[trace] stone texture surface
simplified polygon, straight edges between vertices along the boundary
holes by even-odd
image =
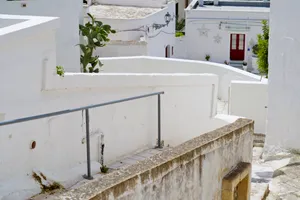
[[[238,119],[237,121],[214,131],[205,134],[184,143],[176,147],[164,150],[162,152],[142,161],[138,161],[134,164],[118,170],[89,182],[79,187],[61,194],[54,195],[48,198],[57,200],[68,199],[165,199],[197,199],[205,197],[209,199],[220,199],[221,193],[220,183],[223,177],[234,167],[241,161],[248,162],[252,160],[253,121],[246,119]]]
[[[289,150],[276,146],[270,146],[266,145],[264,151],[263,156],[258,155],[261,150],[254,148],[253,155],[252,183],[251,200],[260,200],[264,199],[269,200],[300,200],[300,155],[298,150]]]
[[[138,19],[143,18],[149,15],[161,10],[160,8],[153,8],[133,7],[125,6],[107,5],[93,5],[89,7],[89,12],[94,16],[99,19],[101,18],[114,19]]]

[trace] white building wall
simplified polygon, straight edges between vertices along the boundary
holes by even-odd
[[[106,46],[99,48],[98,47],[95,51],[95,54],[101,57],[111,57],[128,56],[147,55],[147,45],[145,44],[140,44],[142,45],[136,44],[138,45],[132,44],[119,44],[121,45],[113,44],[107,44]]]
[[[60,65],[64,67],[66,71],[75,72],[80,71],[80,51],[78,46],[76,46],[79,42],[79,24],[83,7],[82,0],[51,0],[51,2],[47,0],[29,1],[7,1],[3,0],[5,1],[1,1],[0,12],[2,14],[30,15],[60,17],[60,27],[57,31],[57,39],[55,43],[57,50],[57,61],[56,65]],[[25,3],[27,7],[21,7]]]
[[[95,53],[101,57],[107,56],[109,57],[122,56],[132,56],[145,55],[150,56],[165,57],[165,47],[170,45],[171,50],[175,43],[175,27],[176,23],[175,16],[175,2],[167,3],[167,6],[161,10],[146,17],[141,19],[101,19],[103,18],[96,19],[103,22],[103,23],[111,25],[113,29],[117,30],[117,34],[110,34],[109,36],[110,40],[123,41],[140,41],[141,37],[145,37],[147,42],[146,46],[146,50],[144,50],[137,52],[140,48],[134,47],[132,51],[130,45],[128,45],[128,48],[118,48],[118,46],[110,46],[105,53],[103,48],[98,48]],[[173,17],[173,21],[170,22],[168,26],[155,30],[151,27],[154,23],[161,24],[165,24],[165,16],[168,12]],[[131,29],[137,29],[139,28],[143,29],[141,31],[133,30]],[[149,31],[148,33],[147,27],[149,27]],[[171,57],[173,56],[171,53]]]
[[[260,82],[238,81],[232,81],[230,86],[229,113],[230,115],[241,116],[254,120],[255,124],[254,125],[254,133],[260,133],[265,134],[266,132],[267,105],[268,105],[268,82]]]
[[[187,60],[175,59],[171,59],[148,57],[127,57],[119,58],[100,58],[104,65],[102,69],[102,73],[122,72],[139,73],[210,73],[215,74],[219,76],[218,83],[219,81],[218,98],[224,101],[228,101],[228,97],[230,85],[232,80],[238,80],[258,82],[264,82],[267,80],[263,79],[261,81],[261,77],[233,67],[227,65],[210,62]]]
[[[129,6],[146,7],[161,7],[168,2],[166,1],[168,0],[152,0],[148,1],[138,0],[95,0],[95,2],[102,4],[118,5],[123,6]]]
[[[169,11],[169,14],[173,17],[173,21],[170,22],[168,26],[161,29],[155,30],[151,28],[150,27],[150,31],[147,35],[147,39],[148,45],[147,44],[148,52],[148,56],[165,57],[165,49],[169,44],[171,51],[169,56],[173,57],[172,52],[172,46],[174,49],[175,41],[175,28],[176,24],[175,11],[175,2],[170,2],[172,3],[169,3],[167,8],[166,8],[154,15],[152,15],[146,19],[146,24],[152,25],[154,23],[161,24],[165,24],[165,16]]]
[[[187,58],[195,60],[205,60],[205,55],[208,54],[211,56],[210,61],[220,63],[224,63],[225,60],[230,62],[230,34],[235,33],[246,34],[245,49],[245,61],[248,62],[248,56],[252,56],[250,51],[248,55],[247,49],[252,47],[252,45],[256,43],[257,39],[257,34],[261,33],[261,20],[269,18],[269,12],[239,11],[216,11],[201,9],[202,10],[191,9],[186,10],[186,27],[185,31],[186,35],[187,53]],[[246,25],[250,24],[250,31],[244,31],[226,30],[225,28],[226,24],[222,24],[221,27],[219,25],[221,21],[224,22],[242,24]],[[207,36],[203,35],[201,36],[198,29],[207,29]],[[220,43],[216,42],[216,37],[220,36]]]
[[[187,59],[187,48],[185,36],[181,37],[175,37],[174,54],[173,58]]]
[[[299,10],[300,2],[296,0],[287,1],[272,1],[271,5],[270,24],[269,59],[269,103],[268,118],[267,139],[267,143],[275,145],[280,145],[291,148],[300,148],[299,139],[299,130],[298,126],[300,113],[300,106],[299,102],[300,96],[300,90],[299,88],[300,82],[299,78],[300,74],[300,69],[298,65],[300,52],[300,27],[297,26],[300,15]]]

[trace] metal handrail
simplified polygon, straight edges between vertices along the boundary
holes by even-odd
[[[110,105],[125,102],[140,99],[149,97],[154,96],[158,96],[158,135],[157,148],[161,148],[161,97],[160,95],[164,94],[163,90],[162,92],[149,93],[149,94],[142,95],[116,100],[98,104],[87,106],[79,107],[79,108],[63,110],[44,114],[27,117],[11,120],[0,122],[0,127],[3,126],[15,124],[29,121],[41,119],[50,117],[55,116],[81,111],[85,110],[86,116],[85,114],[86,120],[86,136],[87,158],[87,175],[84,175],[83,177],[90,180],[93,179],[91,172],[90,148],[90,144],[89,123],[89,109],[94,108]]]

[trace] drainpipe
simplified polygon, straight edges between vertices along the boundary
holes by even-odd
[[[204,4],[204,0],[198,0],[199,4],[200,7],[201,5],[201,8]]]
[[[219,4],[219,0],[214,0],[214,6],[218,6]]]

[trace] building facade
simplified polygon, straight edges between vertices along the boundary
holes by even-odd
[[[269,20],[269,2],[251,2],[217,1],[213,4],[194,0],[186,11],[185,41],[186,47],[186,58],[196,60],[206,60],[206,57],[209,56],[209,61],[220,63],[229,63],[234,66],[240,67],[243,62],[247,62],[249,67],[252,67],[252,47],[257,43],[257,35],[262,32],[262,20]]]
[[[96,50],[96,54],[102,57],[133,56],[144,55],[162,57],[172,57],[174,53],[175,29],[176,20],[175,9],[175,2],[161,1],[155,1],[154,3],[137,1],[107,1],[101,0],[87,9],[89,13],[93,15],[98,20],[102,21],[103,23],[111,25],[118,33],[110,35],[110,42],[107,43],[105,47]]]

